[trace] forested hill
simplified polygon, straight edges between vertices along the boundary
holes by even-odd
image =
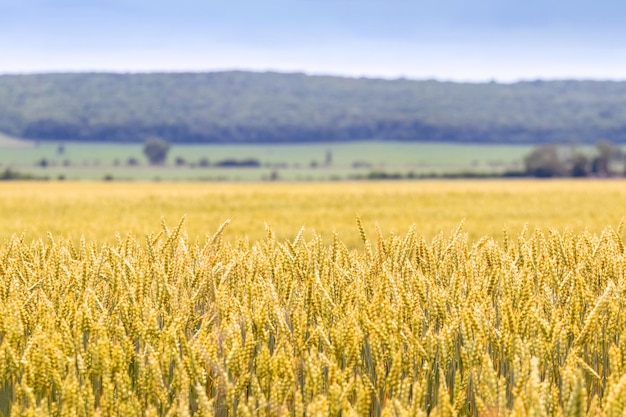
[[[234,72],[137,74],[83,73],[79,74],[0,75],[0,132],[19,137],[43,140],[143,141],[146,136],[157,135],[173,142],[277,142],[338,141],[367,139],[508,143],[579,142],[593,143],[600,139],[626,143],[626,82],[570,81],[471,84],[431,81],[362,79],[296,74]]]

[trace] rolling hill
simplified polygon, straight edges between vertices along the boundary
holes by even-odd
[[[0,75],[0,133],[16,137],[40,140],[139,142],[151,135],[158,135],[172,142],[203,143],[325,142],[370,139],[416,141],[440,141],[474,143],[532,143],[565,142],[593,143],[600,139],[626,143],[626,82],[590,81],[533,81],[510,84],[486,83],[458,83],[427,80],[349,78],[298,74],[232,71],[207,73],[147,73],[141,74],[87,73]]]

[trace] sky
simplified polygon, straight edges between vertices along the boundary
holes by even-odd
[[[539,79],[626,79],[626,24],[626,0],[257,0],[0,0],[0,73],[67,72],[94,71],[135,72],[240,70],[298,72],[362,77],[430,79],[479,82],[487,81],[510,82]]]

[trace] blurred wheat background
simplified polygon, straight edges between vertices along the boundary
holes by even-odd
[[[626,215],[626,182],[619,180],[565,180],[535,181],[531,180],[455,181],[432,181],[408,181],[297,183],[133,183],[65,182],[35,183],[5,182],[0,184],[0,238],[7,239],[13,234],[23,235],[27,241],[52,233],[55,237],[66,237],[76,242],[82,237],[101,242],[114,240],[116,233],[131,233],[139,238],[154,231],[162,218],[175,223],[186,215],[185,230],[190,239],[203,238],[229,217],[232,221],[223,237],[232,242],[245,236],[253,242],[265,237],[264,224],[269,223],[279,239],[293,239],[302,226],[306,227],[305,236],[311,238],[316,231],[328,242],[335,231],[350,249],[359,245],[354,220],[358,213],[365,227],[372,230],[378,225],[385,233],[405,231],[412,225],[429,240],[442,231],[453,230],[463,220],[471,242],[488,234],[500,240],[504,225],[514,234],[521,232],[526,224],[531,231],[534,227],[552,227],[561,230],[600,232],[608,225],[616,227],[622,217]]]

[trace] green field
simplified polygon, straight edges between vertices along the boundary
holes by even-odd
[[[31,143],[18,147],[15,140],[0,137],[0,171],[8,168],[42,177],[54,178],[100,180],[107,176],[120,180],[231,180],[254,181],[270,179],[273,175],[284,180],[323,180],[356,178],[366,176],[372,172],[425,175],[431,174],[471,172],[480,173],[499,173],[509,170],[521,170],[524,157],[532,148],[524,145],[465,145],[438,143],[378,142],[374,141],[289,145],[276,144],[260,145],[174,145],[170,150],[166,164],[158,167],[151,167],[142,153],[142,145],[136,144]],[[213,166],[216,162],[228,159],[242,160],[256,158],[262,165],[257,168],[221,168]],[[204,158],[210,163],[208,167],[199,167],[199,161]],[[184,165],[176,166],[175,162],[178,157],[186,160]],[[128,161],[132,157],[139,163],[135,166],[129,166]],[[45,159],[47,167],[40,166]]]

